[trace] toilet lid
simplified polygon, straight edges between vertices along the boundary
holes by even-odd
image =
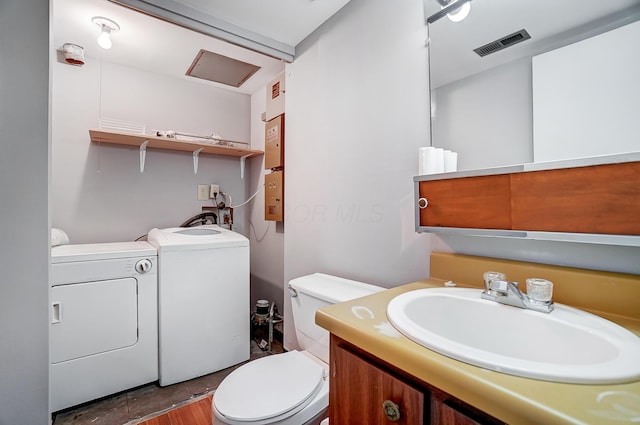
[[[315,397],[322,387],[325,375],[325,367],[298,351],[291,351],[285,353],[269,356],[247,363],[234,371],[224,379],[214,394],[213,401],[215,409],[229,421],[238,422],[256,422],[285,415],[286,417],[298,412]]]

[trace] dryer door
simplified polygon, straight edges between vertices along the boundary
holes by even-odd
[[[137,280],[133,278],[100,281],[54,286],[52,290],[51,362],[56,363],[130,346],[136,343],[138,336],[137,309]]]

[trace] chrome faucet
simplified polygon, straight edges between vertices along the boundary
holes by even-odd
[[[554,309],[553,301],[541,301],[531,298],[520,290],[518,282],[512,282],[504,280],[492,280],[490,283],[490,288],[483,291],[481,297],[485,299],[516,307],[525,309],[529,309],[540,312],[549,313]]]

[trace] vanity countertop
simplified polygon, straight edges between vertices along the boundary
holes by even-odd
[[[316,322],[330,332],[395,367],[474,406],[503,421],[512,424],[590,424],[637,423],[640,419],[640,381],[625,384],[607,385],[592,385],[557,383],[519,377],[488,370],[449,358],[421,346],[405,337],[395,330],[389,322],[386,315],[387,304],[397,295],[412,290],[434,287],[442,287],[444,280],[432,278],[396,287],[358,299],[321,308],[316,314]],[[607,317],[640,336],[640,323],[636,320]],[[453,310],[450,314],[465,314]],[[482,326],[478,322],[468,326]]]

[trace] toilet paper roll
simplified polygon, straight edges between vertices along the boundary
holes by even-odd
[[[459,153],[448,150],[444,150],[444,172],[453,172],[457,171],[457,162],[458,154]]]
[[[431,147],[420,147],[418,153],[418,174],[423,175],[428,174],[428,170],[432,169],[434,164],[430,164],[435,158],[432,152],[435,148]]]
[[[430,147],[421,147],[419,150],[419,175],[440,173],[444,171],[444,150],[440,148]]]
[[[444,149],[442,148],[436,148],[435,151],[435,157],[436,155],[435,163],[436,167],[435,169],[435,173],[443,173],[444,171]]]

